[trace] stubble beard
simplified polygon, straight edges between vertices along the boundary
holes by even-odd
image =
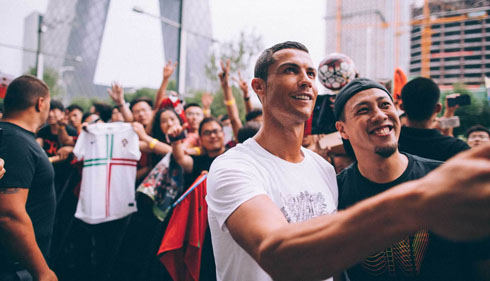
[[[394,154],[397,150],[398,148],[398,144],[396,143],[381,147],[376,147],[375,149],[375,153],[380,156],[384,158],[388,158]]]

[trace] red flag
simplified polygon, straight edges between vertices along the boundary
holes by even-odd
[[[174,281],[184,281],[199,280],[202,246],[204,241],[207,224],[207,205],[205,200],[206,192],[206,180],[204,180],[187,195],[175,208],[165,233],[158,253],[160,260],[167,269]],[[208,175],[203,174],[193,183],[197,183],[203,177]],[[186,193],[195,186],[193,184]]]

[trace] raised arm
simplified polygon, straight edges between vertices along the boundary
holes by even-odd
[[[460,154],[420,180],[405,183],[359,203],[346,210],[330,215],[325,215],[300,223],[288,224],[279,208],[265,195],[258,195],[239,206],[228,218],[225,223],[234,240],[257,261],[260,266],[276,280],[306,280],[325,279],[349,267],[371,253],[386,247],[421,229],[427,229],[449,240],[479,239],[490,236],[490,186],[488,182],[490,177],[490,145]]]
[[[172,62],[170,59],[164,67],[163,72],[163,78],[159,89],[156,96],[154,106],[154,110],[158,110],[159,107],[162,101],[167,97],[166,93],[166,89],[170,80],[170,78],[172,75],[178,63],[177,62],[173,63]]]
[[[203,106],[203,113],[205,118],[207,117],[211,117],[211,105],[215,97],[208,92],[204,92],[201,97],[201,102]]]
[[[445,98],[445,108],[443,116],[445,118],[449,118],[455,116],[455,112],[459,107],[459,105],[449,106],[448,101],[449,98],[454,98],[458,96],[460,96],[461,95],[457,93],[455,94],[447,95]],[[449,128],[441,128],[440,130],[442,134],[449,136],[454,136],[453,133],[453,128],[451,127]]]
[[[234,136],[237,140],[238,131],[242,126],[241,119],[240,121],[237,105],[232,93],[232,90],[229,83],[230,61],[231,60],[227,60],[226,65],[221,61],[220,62],[221,67],[222,71],[219,75],[219,77],[224,96],[224,100],[228,113],[233,130]]]
[[[249,91],[247,82],[242,78],[241,73],[242,72],[238,71],[238,79],[234,77],[233,78],[238,84],[242,92],[245,106],[246,112],[247,113],[249,113],[252,109],[252,103],[251,103]]]
[[[147,134],[145,129],[142,124],[137,122],[132,122],[133,129],[137,134],[140,141],[140,149],[142,152],[153,153],[163,155],[167,153],[173,151],[171,146],[156,139]]]
[[[123,116],[125,122],[132,122],[133,120],[133,115],[128,105],[125,101],[124,96],[124,91],[122,87],[119,83],[115,82],[112,83],[112,87],[111,89],[107,89],[109,95],[116,104],[116,105],[120,110]]]
[[[2,238],[0,242],[4,248],[8,250],[14,257],[20,261],[33,276],[35,280],[57,280],[55,273],[50,270],[36,242],[34,231],[31,220],[26,211],[25,206],[29,190],[24,188],[0,188],[0,235]]]
[[[58,141],[64,146],[74,146],[75,144],[75,142],[72,136],[69,135],[66,129],[67,123],[68,125],[68,120],[66,114],[65,115],[62,119],[58,121]]]
[[[186,148],[182,139],[176,140],[171,143],[172,147],[172,155],[177,163],[183,168],[186,173],[191,173],[193,169],[193,158],[185,153],[185,148]],[[168,133],[170,137],[176,138],[181,135],[181,134],[184,129],[181,125],[174,125],[173,127],[169,128]]]

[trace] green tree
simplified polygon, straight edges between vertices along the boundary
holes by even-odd
[[[471,99],[471,104],[466,106],[461,106],[456,110],[455,115],[459,117],[460,121],[460,126],[454,129],[454,136],[463,136],[467,129],[474,125],[478,124],[482,125],[486,127],[490,127],[490,107],[487,99],[476,93],[470,91],[462,84],[454,84],[453,87],[453,91],[444,92],[441,96],[441,102],[444,106],[445,96],[451,94],[456,93],[469,95]]]
[[[50,90],[51,97],[58,99],[61,99],[65,94],[65,90],[60,85],[59,73],[54,69],[52,68],[46,67],[44,70],[43,75],[43,79],[42,79],[48,86]],[[34,75],[35,77],[36,73],[36,70],[33,66],[32,68],[30,68],[27,74]]]
[[[211,52],[208,63],[205,66],[206,77],[211,81],[213,88],[220,89],[214,93],[214,100],[212,106],[211,105],[212,114],[216,116],[227,113],[226,107],[224,104],[224,97],[219,83],[218,74],[221,70],[220,61],[226,62],[225,61],[230,60],[230,72],[231,76],[237,76],[237,72],[240,71],[244,72],[250,67],[252,60],[263,48],[262,37],[251,32],[247,33],[242,31],[239,36],[238,40],[233,40],[222,43],[215,49]],[[232,91],[235,98],[241,119],[244,120],[245,110],[243,99],[239,88],[232,84]],[[200,95],[193,97],[185,100],[191,100],[200,104]],[[197,91],[196,94],[200,93],[202,95],[202,91]]]

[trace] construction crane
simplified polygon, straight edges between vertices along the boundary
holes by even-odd
[[[429,0],[424,0],[423,13],[423,18],[411,22],[412,26],[418,25],[422,25],[421,38],[421,76],[424,77],[430,78],[430,55],[431,57],[430,49],[432,44],[431,40],[432,30],[431,26],[437,24],[451,23],[473,19],[481,20],[486,18],[489,16],[485,13],[480,15],[470,17],[468,14],[464,14],[456,16],[431,19],[430,14]]]

